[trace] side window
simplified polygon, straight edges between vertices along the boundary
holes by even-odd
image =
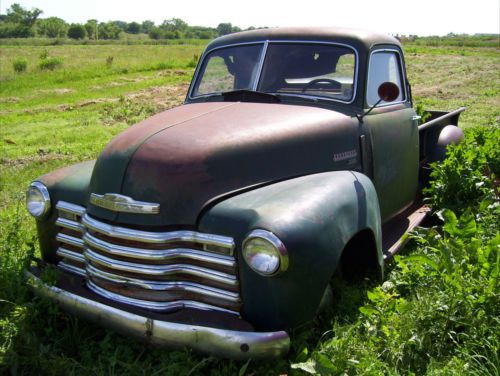
[[[367,102],[368,106],[372,106],[379,100],[378,91],[380,84],[388,81],[396,84],[399,88],[400,92],[398,98],[393,102],[402,102],[404,90],[401,80],[402,74],[401,76],[400,65],[398,55],[396,52],[388,51],[373,52],[370,59],[369,72],[367,90]],[[386,104],[387,102],[382,101],[381,104]]]

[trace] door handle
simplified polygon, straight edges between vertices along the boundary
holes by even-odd
[[[419,115],[416,115],[412,116],[411,120],[413,121],[417,121],[421,119],[422,117]]]

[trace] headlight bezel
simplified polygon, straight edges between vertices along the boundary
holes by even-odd
[[[34,218],[39,219],[43,219],[49,213],[51,208],[51,204],[50,195],[46,186],[40,182],[36,181],[30,184],[27,191],[26,196],[26,206],[27,210]],[[32,196],[31,191],[32,189],[36,190],[40,195],[42,199],[43,205],[41,211],[37,212],[33,212],[30,208],[30,199]]]
[[[269,231],[260,229],[253,230],[247,235],[242,243],[242,255],[247,265],[255,272],[263,276],[268,277],[275,276],[284,272],[288,269],[289,261],[288,256],[288,252],[283,242],[273,233]],[[258,269],[254,264],[253,266],[247,250],[247,245],[254,239],[262,240],[268,243],[274,248],[274,253],[278,260],[276,268],[268,272]]]

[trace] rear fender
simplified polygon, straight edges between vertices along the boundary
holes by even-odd
[[[243,316],[261,330],[294,327],[313,318],[321,301],[322,295],[332,276],[345,246],[354,235],[363,230],[371,231],[375,240],[378,264],[382,269],[383,261],[381,249],[381,227],[380,212],[376,192],[372,183],[365,175],[350,171],[336,171],[300,177],[259,188],[225,200],[208,209],[200,220],[199,229],[204,232],[230,236],[234,238],[236,244],[235,255],[238,261],[243,305]],[[281,239],[287,249],[289,257],[289,268],[281,274],[266,278],[252,271],[241,256],[241,244],[251,230],[264,229],[272,232]]]

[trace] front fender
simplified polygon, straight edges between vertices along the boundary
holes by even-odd
[[[368,229],[372,232],[376,245],[379,263],[382,268],[383,262],[381,247],[381,225],[379,205],[375,189],[371,181],[365,175],[350,171],[338,171],[317,174],[296,178],[260,188],[230,198],[217,204],[205,212],[199,223],[200,230],[209,233],[215,233],[233,237],[237,245],[235,252],[238,260],[243,306],[242,315],[260,330],[282,329],[296,326],[313,318],[317,311],[322,295],[334,272],[345,245],[359,231]],[[287,248],[289,256],[289,266],[287,272],[271,277],[264,277],[252,271],[241,257],[241,244],[248,233],[254,229],[264,229],[272,232],[280,238]]]
[[[49,173],[38,178],[35,180],[44,184],[48,189],[52,205],[51,211],[47,217],[42,220],[37,220],[37,230],[40,242],[42,258],[46,261],[52,263],[57,263],[58,259],[56,255],[57,243],[55,239],[58,230],[55,224],[57,217],[55,206],[58,201],[65,201],[86,207],[89,194],[88,190],[90,179],[95,162],[96,161],[92,160],[65,167]]]

